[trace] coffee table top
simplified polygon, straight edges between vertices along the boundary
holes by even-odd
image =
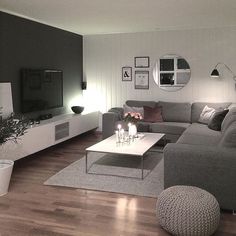
[[[107,153],[122,154],[134,155],[138,156],[142,156],[155,144],[166,134],[160,133],[142,133],[143,135],[142,137],[138,138],[134,141],[129,144],[123,143],[125,144],[117,144],[116,141],[116,137],[117,136],[113,135],[105,139],[98,143],[87,148],[86,151],[97,152]]]

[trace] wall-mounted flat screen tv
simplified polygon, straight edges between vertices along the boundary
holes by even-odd
[[[46,110],[63,106],[63,74],[61,70],[41,69],[21,69],[21,109],[22,113],[25,113]]]

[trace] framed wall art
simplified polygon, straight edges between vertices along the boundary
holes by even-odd
[[[149,89],[149,71],[135,71],[135,89]]]
[[[134,65],[135,63],[135,68],[149,68],[149,63],[150,65],[149,61],[149,57],[136,57],[134,58],[135,62]]]
[[[122,81],[132,81],[132,67],[122,67]]]

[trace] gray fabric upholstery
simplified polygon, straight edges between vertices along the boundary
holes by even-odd
[[[103,138],[104,139],[114,134],[114,131],[116,122],[120,120],[120,115],[118,113],[112,112],[106,112],[108,113],[104,113],[102,117],[103,130],[102,134]]]
[[[173,122],[160,122],[156,123],[151,123],[150,126],[150,132],[157,133],[161,133],[172,134],[181,135],[186,129],[186,128],[190,126],[190,124],[189,123]]]
[[[221,138],[221,132],[213,130],[208,128],[207,125],[196,123],[192,123],[181,136],[178,140],[177,143],[187,144],[198,145],[210,145],[210,146],[218,144]]]
[[[185,133],[181,135],[177,142],[178,143],[182,144],[199,145],[215,146],[218,145],[219,142],[221,137],[220,135],[217,137],[212,136],[208,136],[192,134],[185,134]],[[207,129],[209,129],[208,127]]]
[[[236,209],[236,155],[235,157],[236,149],[222,148],[214,146],[215,147],[209,147],[205,145],[191,145],[178,143],[176,144],[168,144],[164,149],[164,187],[167,188],[176,185],[190,185],[199,187],[213,194],[219,202],[221,208],[231,210]]]
[[[182,103],[166,102],[160,101],[159,104],[162,108],[162,112],[163,120],[169,122],[186,122],[190,123],[191,119],[191,104],[189,103]]]
[[[198,122],[200,115],[202,111],[206,104],[209,107],[215,108],[216,109],[223,108],[223,109],[228,107],[231,103],[209,103],[201,102],[197,102],[192,104],[191,113],[191,122],[193,123]]]
[[[232,123],[235,121],[236,121],[236,107],[232,107],[234,108],[231,108],[225,117],[221,125],[221,131],[224,133],[231,124]]]
[[[236,119],[234,122],[230,124],[230,125],[227,129],[223,134],[221,139],[219,145],[223,147],[235,148],[236,146]],[[236,157],[236,150],[235,152],[235,159]]]
[[[158,104],[154,101],[148,101],[132,100],[127,100],[126,102],[126,106],[127,105],[131,107],[139,107],[148,106],[153,108]]]
[[[120,107],[113,107],[115,108],[111,108],[108,112],[113,112],[118,114],[120,120],[121,119],[122,119],[124,115],[124,109]]]
[[[194,123],[192,124],[188,127],[184,133],[185,134],[191,134],[201,136],[205,136],[216,137],[221,136],[221,132],[209,129],[205,124]]]
[[[143,122],[141,121],[137,123],[137,131],[140,132],[150,132],[149,125],[151,124],[147,122]]]

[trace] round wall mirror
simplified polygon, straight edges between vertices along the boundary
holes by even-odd
[[[172,54],[162,56],[157,62],[153,70],[153,75],[155,83],[159,86],[159,88],[163,89],[167,91],[176,91],[182,88],[188,83],[190,79],[191,73],[190,67],[188,63],[185,59],[178,55]]]

